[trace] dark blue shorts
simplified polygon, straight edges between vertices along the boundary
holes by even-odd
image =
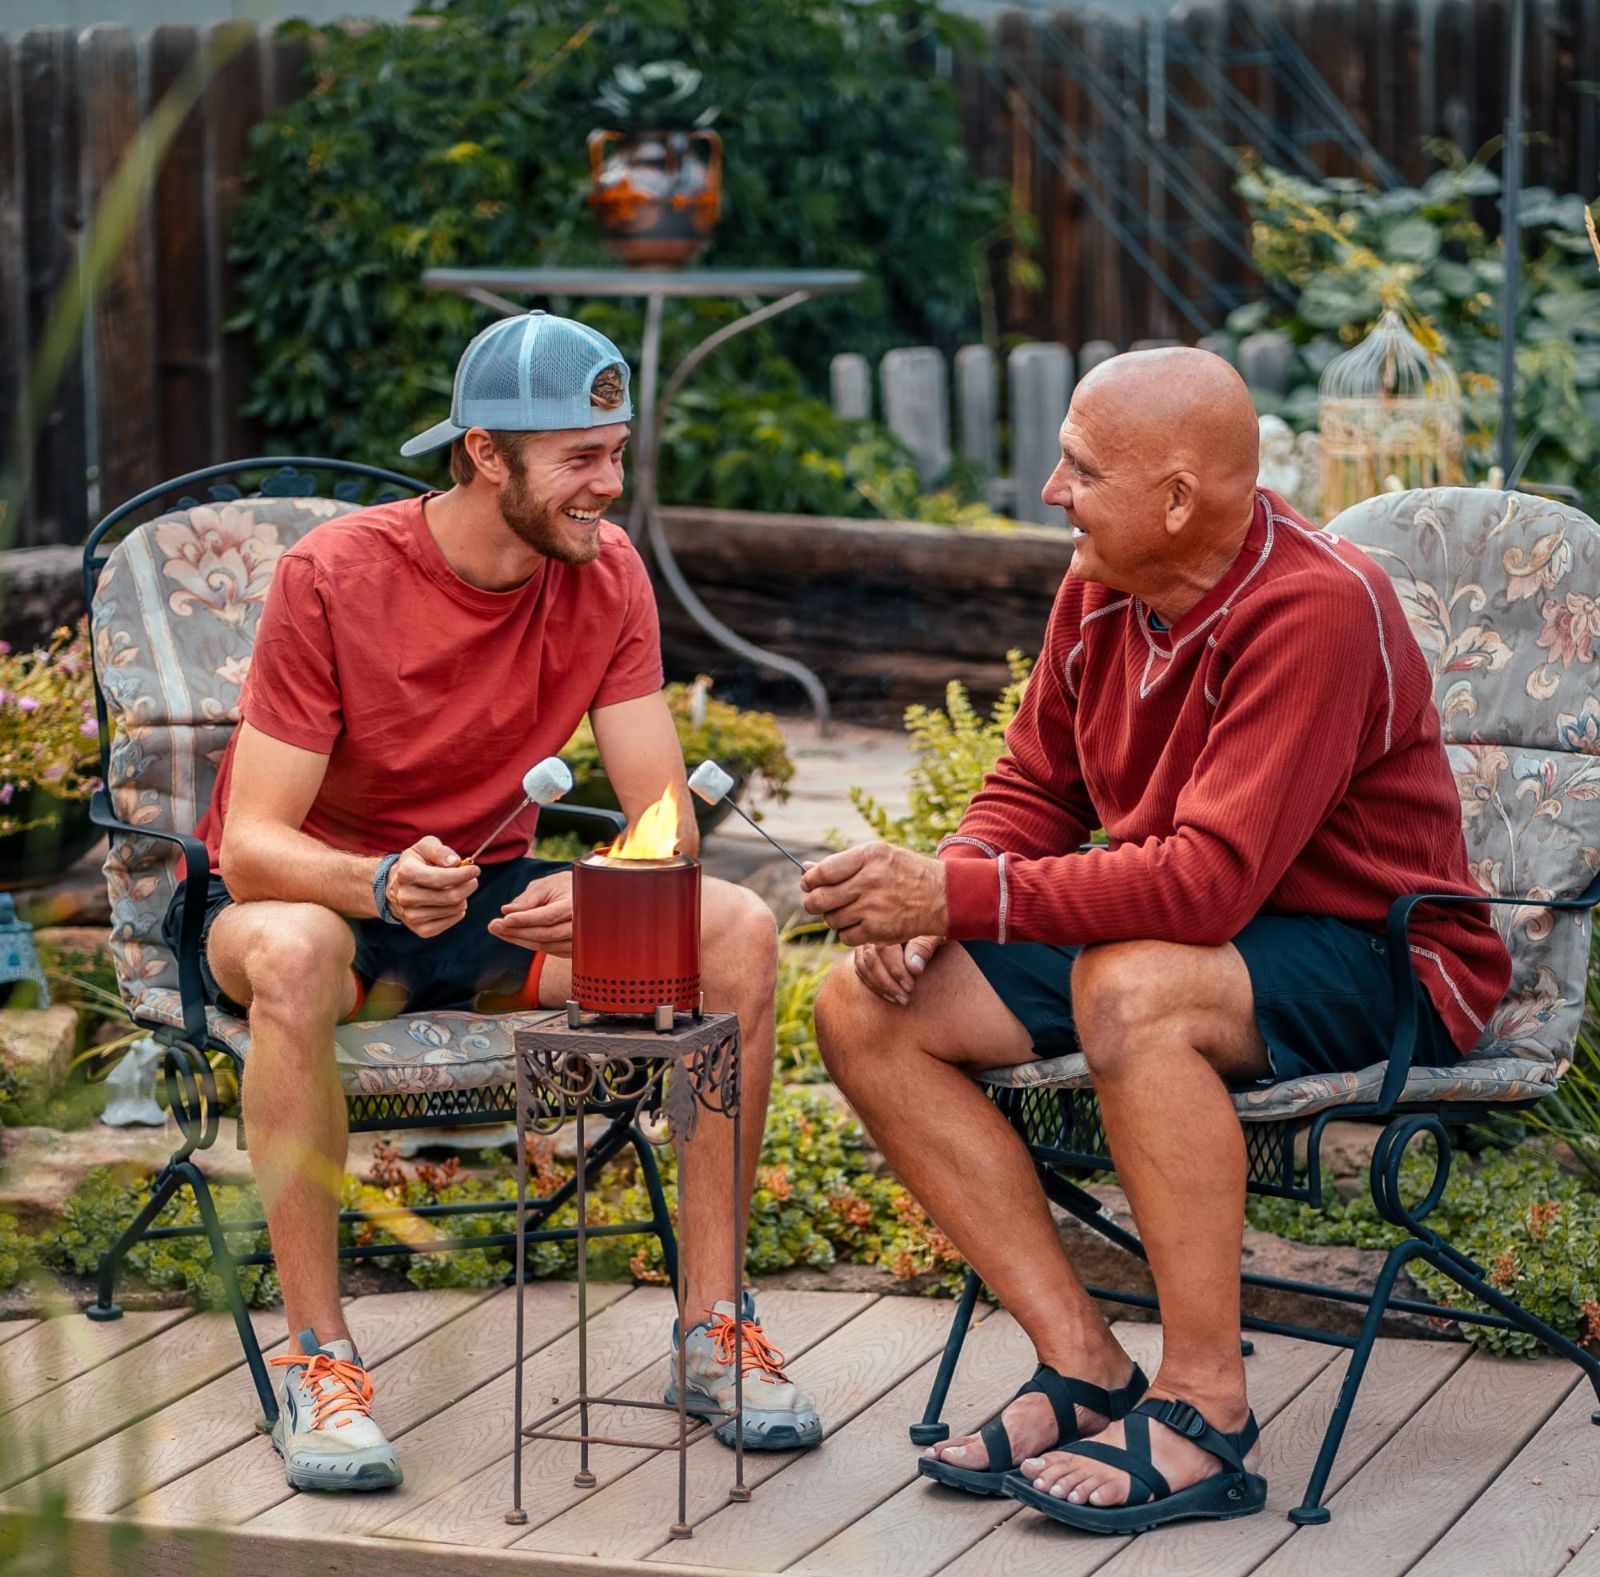
[[[478,888],[469,899],[463,919],[433,938],[423,938],[406,928],[371,919],[346,918],[356,942],[352,968],[358,982],[358,1016],[473,1009],[483,997],[502,1007],[536,989],[543,956],[489,933],[488,924],[536,878],[567,869],[568,863],[525,858],[481,866]],[[234,901],[220,875],[211,873],[201,942],[201,972],[207,1003],[242,1018],[247,1010],[226,996],[211,971],[205,948],[216,915]],[[164,937],[177,952],[184,892],[181,884],[164,919]]]
[[[1383,936],[1337,919],[1315,916],[1257,916],[1233,940],[1251,977],[1257,1025],[1266,1044],[1275,1082],[1321,1072],[1354,1071],[1384,1060],[1398,1015]],[[1041,1059],[1078,1051],[1071,1010],[1070,976],[1079,947],[1031,943],[968,942],[963,944],[1001,1000],[1030,1033]],[[1418,1036],[1414,1066],[1454,1066],[1461,1056],[1427,994],[1418,986]]]

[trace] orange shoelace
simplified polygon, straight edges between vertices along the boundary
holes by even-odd
[[[310,1356],[288,1355],[269,1358],[268,1363],[273,1366],[304,1365],[306,1370],[304,1383],[317,1399],[313,1414],[313,1428],[321,1427],[325,1418],[340,1412],[370,1416],[373,1388],[370,1376],[360,1364],[320,1353]],[[343,1427],[352,1420],[344,1418],[334,1427]]]
[[[744,1350],[742,1373],[759,1371],[776,1380],[788,1381],[784,1369],[785,1355],[767,1340],[759,1324],[746,1318],[742,1323]],[[726,1366],[733,1363],[736,1325],[732,1316],[707,1311],[711,1316],[709,1330],[714,1339],[713,1356],[718,1364]]]

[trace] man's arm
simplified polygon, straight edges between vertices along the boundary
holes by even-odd
[[[675,725],[663,695],[659,692],[591,710],[590,719],[602,763],[630,826],[671,784],[676,790],[679,808],[679,846],[682,854],[698,854],[699,836]]]
[[[301,830],[325,776],[329,757],[286,743],[242,722],[234,754],[232,784],[220,854],[221,872],[232,897],[239,902],[271,900],[316,903],[352,918],[373,918],[377,912],[373,890],[379,859],[337,850]],[[462,865],[457,855],[431,836],[418,841],[391,869],[386,889],[391,910],[408,928],[426,937],[440,933],[461,918],[469,894],[476,889],[476,867]]]

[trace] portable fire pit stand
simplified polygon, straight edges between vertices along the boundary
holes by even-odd
[[[690,1428],[686,1406],[685,1342],[680,1338],[677,1360],[677,1404],[590,1394],[587,1364],[586,1119],[653,1111],[663,1114],[678,1155],[680,1192],[685,1175],[684,1145],[694,1134],[700,1109],[732,1121],[731,1211],[740,1210],[740,1031],[734,1014],[676,1015],[668,1028],[662,1015],[655,1021],[557,1011],[541,1025],[514,1034],[518,1168],[516,1274],[516,1350],[513,1461],[513,1506],[504,1516],[509,1525],[527,1524],[522,1502],[522,1449],[524,1440],[566,1440],[579,1445],[578,1487],[594,1487],[588,1452],[594,1443],[679,1453],[679,1515],[669,1532],[674,1539],[693,1536],[687,1519],[686,1450],[720,1422],[732,1421],[735,1435],[735,1481],[730,1500],[749,1501],[743,1471],[742,1364],[735,1364],[735,1406]],[[579,1380],[577,1397],[523,1425],[523,1355],[528,1135],[555,1133],[570,1120],[576,1123],[575,1191],[578,1306]],[[591,1433],[589,1410],[600,1405],[675,1413],[677,1431],[668,1439],[631,1439]],[[743,1354],[743,1234],[734,1232],[735,1353]],[[686,1332],[686,1276],[680,1242],[674,1278],[680,1334]],[[577,1432],[555,1427],[577,1413]]]

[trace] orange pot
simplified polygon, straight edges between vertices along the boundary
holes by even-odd
[[[591,168],[590,204],[596,215],[606,247],[630,266],[672,266],[687,261],[706,244],[719,214],[722,182],[722,141],[715,131],[645,131],[627,134],[613,130],[595,130],[588,139]]]

